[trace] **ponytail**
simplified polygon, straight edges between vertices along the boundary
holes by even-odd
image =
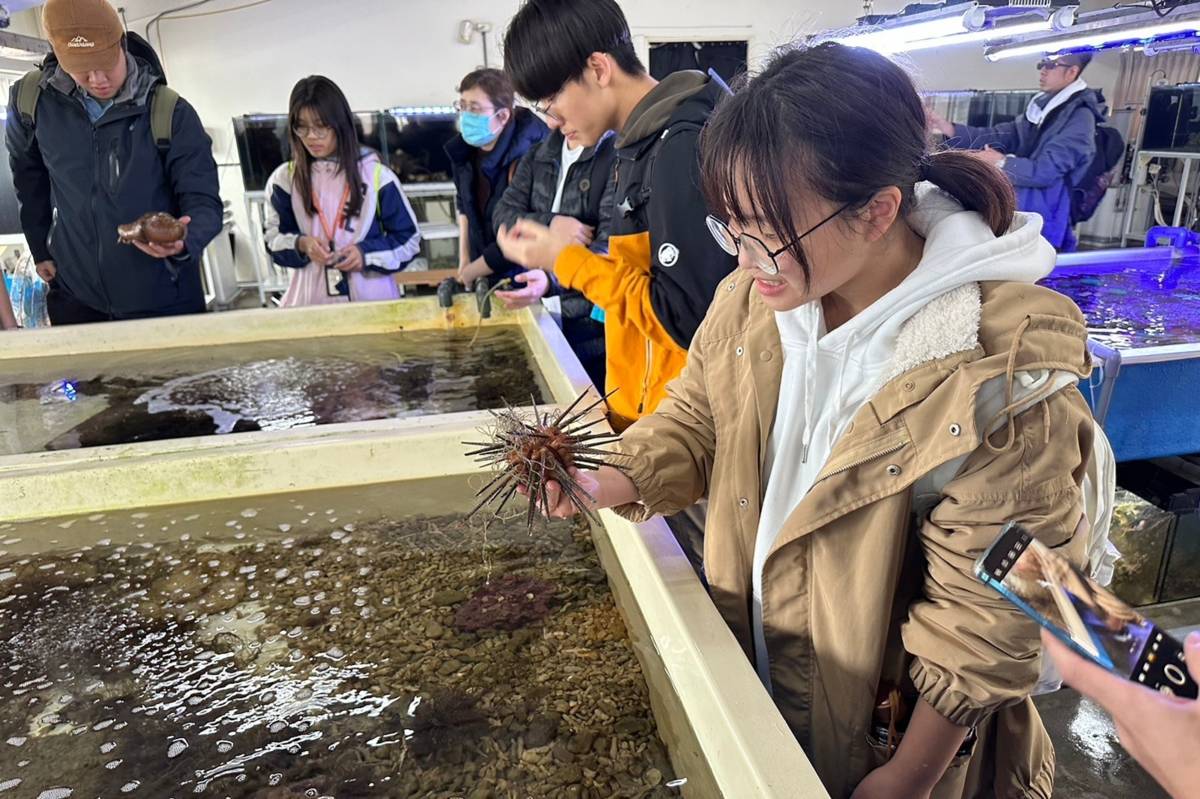
[[[1015,193],[1010,182],[1000,170],[962,151],[944,150],[929,155],[922,166],[920,178],[934,184],[952,196],[968,210],[979,213],[997,237],[1003,235],[1010,228],[1016,209]]]

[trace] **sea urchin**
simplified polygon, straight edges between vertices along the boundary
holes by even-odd
[[[586,500],[594,500],[571,474],[573,469],[596,470],[609,463],[610,454],[600,447],[618,440],[620,436],[607,432],[588,432],[592,428],[604,422],[603,418],[587,423],[582,422],[588,413],[606,401],[611,394],[602,397],[580,410],[575,410],[586,396],[585,392],[555,416],[550,412],[541,413],[534,402],[531,416],[510,407],[492,414],[496,421],[488,432],[489,442],[464,442],[478,448],[466,454],[481,463],[498,471],[494,478],[475,495],[481,498],[469,516],[492,503],[498,516],[510,499],[523,487],[528,497],[526,524],[531,531],[539,507],[549,516],[549,502],[546,490],[546,482],[553,479],[574,506],[591,518],[595,518]]]

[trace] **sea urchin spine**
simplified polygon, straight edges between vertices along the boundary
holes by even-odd
[[[489,432],[490,442],[463,442],[476,448],[467,454],[483,465],[498,470],[496,476],[475,495],[481,499],[469,515],[473,515],[488,505],[493,505],[493,513],[498,516],[521,487],[525,488],[528,496],[526,523],[530,532],[539,507],[548,515],[550,508],[546,488],[547,481],[554,480],[573,505],[594,520],[595,516],[586,500],[594,500],[571,474],[572,469],[598,470],[603,465],[619,466],[608,461],[612,454],[601,448],[620,439],[618,435],[606,432],[590,432],[603,418],[586,423],[581,422],[590,412],[605,402],[611,394],[602,397],[580,410],[576,410],[585,397],[585,393],[556,415],[540,413],[534,401],[531,419],[511,406],[500,412],[491,412],[497,421]]]

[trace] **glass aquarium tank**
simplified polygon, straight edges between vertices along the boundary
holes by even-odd
[[[1158,583],[1166,549],[1175,519],[1175,515],[1160,508],[1131,492],[1118,487],[1115,495],[1113,516],[1110,531],[1110,542],[1121,554],[1114,567],[1112,591],[1129,604],[1136,606],[1154,604],[1158,599]]]
[[[675,797],[686,780],[675,775],[654,721],[641,669],[585,523],[543,523],[529,534],[523,518],[470,521],[461,512],[480,478],[450,478],[4,524],[0,530],[0,790],[18,796],[408,797]]]
[[[457,134],[455,113],[448,107],[402,107],[385,111],[355,112],[355,125],[362,144],[374,150],[399,178],[402,184],[412,184],[450,181],[450,162],[443,146]],[[272,172],[291,158],[291,138],[287,131],[287,114],[255,114],[235,117],[233,123],[244,185],[247,191],[263,191]]]
[[[0,454],[89,447],[140,442],[491,409],[548,399],[550,395],[519,326],[503,325],[472,330],[407,331],[399,335],[326,336],[281,341],[94,355],[84,358],[40,359],[32,366],[0,363],[0,414],[5,432],[0,438]]]
[[[1191,84],[1152,87],[1146,109],[1146,119],[1143,131],[1142,149],[1158,151],[1200,151],[1200,84]]]

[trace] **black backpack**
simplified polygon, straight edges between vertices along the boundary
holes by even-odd
[[[1077,224],[1089,220],[1095,213],[1113,179],[1113,170],[1122,161],[1125,151],[1125,143],[1120,133],[1114,128],[1104,125],[1097,125],[1095,133],[1095,154],[1091,163],[1081,179],[1071,188],[1070,199],[1071,224]]]

